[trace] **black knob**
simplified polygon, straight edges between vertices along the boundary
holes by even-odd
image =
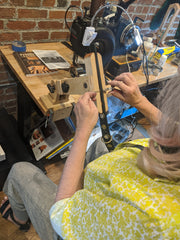
[[[64,82],[62,84],[62,90],[65,94],[66,93],[68,92],[70,87],[68,86],[70,85]]]
[[[55,85],[47,84],[47,86],[50,92],[53,93],[55,92]]]

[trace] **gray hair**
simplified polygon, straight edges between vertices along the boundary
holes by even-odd
[[[159,177],[164,178],[171,180],[176,181],[180,180],[180,75],[178,75],[167,82],[160,92],[156,100],[157,104],[156,105],[161,111],[162,114],[158,126],[152,126],[150,132],[151,138],[149,148],[145,148],[139,155],[137,159],[137,164],[140,169],[148,175],[153,178]]]

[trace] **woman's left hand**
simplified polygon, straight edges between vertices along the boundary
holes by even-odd
[[[140,103],[143,102],[144,98],[138,86],[137,82],[132,73],[123,73],[118,76],[112,81],[109,82],[109,84],[113,87],[118,87],[110,92],[113,96],[118,98],[123,101],[137,108]]]
[[[79,100],[75,106],[74,113],[75,111],[76,119],[76,132],[80,131],[86,133],[90,134],[97,122],[98,118],[98,110],[94,102],[96,99],[96,93],[94,92],[87,92],[79,98]]]

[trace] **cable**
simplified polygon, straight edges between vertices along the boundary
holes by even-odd
[[[142,50],[143,57],[142,66],[143,64],[143,69],[146,79],[146,85],[150,84],[149,83],[149,76],[148,65],[148,61],[144,45],[144,41],[143,40],[142,46],[140,48],[141,52]]]
[[[131,72],[130,66],[128,60],[128,54],[126,52],[126,62],[128,67],[128,71]]]
[[[116,4],[109,4],[107,5],[108,4],[105,5],[100,7],[95,13],[91,20],[91,26],[92,28],[94,24],[94,20],[97,14],[103,9],[107,7],[115,7],[119,8],[123,11],[125,12],[128,17],[130,21],[133,25],[135,27],[134,23],[132,19],[126,10],[122,7]]]
[[[65,24],[69,31],[71,31],[71,29],[67,23],[66,16],[67,18],[67,14],[70,8],[76,8],[80,9],[82,17],[83,17],[83,11],[81,7],[74,5],[70,5],[67,9],[65,13]]]
[[[139,32],[132,19],[126,10],[122,7],[116,4],[107,4],[105,5],[100,7],[95,13],[91,20],[91,27],[93,27],[95,18],[100,11],[102,11],[102,9],[107,8],[113,7],[120,8],[128,17],[131,23],[132,24],[127,25],[125,29],[123,31],[121,37],[120,42],[123,42],[123,38],[124,39],[126,34],[133,28],[134,29],[134,33],[136,41],[136,43],[137,41],[139,46],[141,43],[141,42],[143,43],[142,39]],[[146,72],[144,69],[144,71],[147,81],[147,86],[149,82],[149,76],[147,67],[148,67],[146,64],[146,70],[147,68]],[[128,67],[129,72],[131,72],[131,71],[128,61],[127,52],[126,54],[126,60]],[[144,47],[143,48],[144,50]],[[144,54],[143,55],[144,57]]]

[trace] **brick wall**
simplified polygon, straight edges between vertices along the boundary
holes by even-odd
[[[64,14],[69,5],[73,4],[81,7],[90,6],[90,1],[86,0],[46,0],[0,0],[0,41],[1,45],[11,44],[12,41],[16,40],[20,40],[26,43],[49,42],[65,40],[69,40],[69,32],[64,21]],[[17,107],[16,106],[16,81],[4,61],[0,58],[0,107],[4,106],[8,111],[16,116]],[[136,0],[133,4],[129,6],[128,11],[132,18],[137,16],[145,20],[140,25],[143,33],[150,33],[149,25],[152,18],[164,2],[164,0]],[[75,8],[70,10],[67,17],[68,23],[70,25],[72,21],[80,12]],[[178,25],[179,18],[177,18],[170,33],[173,36]],[[117,0],[112,2],[118,2]]]

